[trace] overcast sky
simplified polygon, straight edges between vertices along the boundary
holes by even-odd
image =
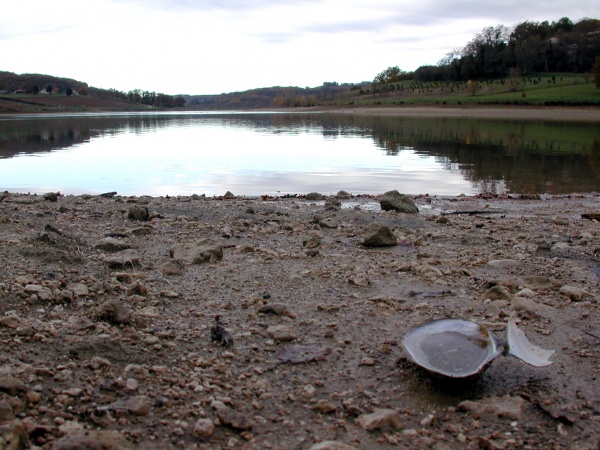
[[[51,0],[20,0],[3,2],[0,14],[0,70],[18,73],[40,73],[76,79],[95,87],[128,91],[136,88],[170,94],[213,94],[273,86],[317,86],[326,81],[349,82],[369,81],[385,68],[396,65],[408,72],[426,64],[434,64],[455,48],[462,47],[484,28],[501,24],[511,26],[524,21],[557,20],[565,16],[576,22],[585,17],[599,18],[598,0],[257,0]]]

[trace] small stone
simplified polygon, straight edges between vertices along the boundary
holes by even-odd
[[[515,266],[519,264],[519,261],[511,259],[500,259],[498,260],[489,260],[487,264],[493,267],[508,267]]]
[[[129,322],[131,318],[131,313],[120,303],[116,300],[108,300],[103,303],[96,309],[95,313],[95,317],[99,320],[105,321],[112,324],[125,324]]]
[[[104,251],[111,252],[116,252],[124,250],[131,248],[131,246],[122,240],[111,237],[107,237],[100,240],[95,246],[97,248]]]
[[[289,327],[285,325],[278,325],[276,326],[271,326],[267,329],[267,333],[270,337],[276,341],[292,341],[297,339],[298,335]]]
[[[211,436],[214,432],[216,428],[213,421],[209,419],[205,419],[201,418],[195,424],[193,432],[194,436],[202,438],[206,438]]]
[[[592,297],[591,294],[583,289],[574,286],[564,285],[559,290],[560,293],[575,302],[582,301]]]
[[[387,211],[396,211],[404,213],[413,214],[419,214],[419,209],[411,199],[405,195],[400,193],[396,190],[392,190],[384,193],[379,202],[382,210]]]
[[[16,329],[23,326],[24,324],[23,320],[18,317],[19,316],[14,315],[11,315],[0,318],[0,326],[2,326],[13,329]]]
[[[169,251],[171,258],[185,263],[192,264],[213,263],[217,262],[223,258],[223,247],[219,245],[213,245],[202,243],[183,243],[172,246]]]
[[[313,410],[320,413],[326,414],[334,412],[337,408],[330,402],[326,400],[322,399],[318,401],[312,406]]]
[[[319,224],[322,228],[333,229],[339,228],[338,227],[338,225],[337,221],[333,218],[329,217],[320,221]]]
[[[387,430],[401,430],[403,427],[403,423],[400,414],[396,411],[392,409],[378,409],[372,413],[363,415],[356,419],[356,423],[363,429],[367,431],[380,430],[386,431]]]
[[[184,267],[179,261],[175,260],[169,260],[162,263],[158,266],[158,270],[165,276],[178,276],[184,274]]]
[[[69,286],[70,290],[73,294],[74,296],[79,297],[85,297],[89,296],[89,292],[90,293],[88,288],[85,284],[81,283],[76,283],[74,284]]]
[[[148,402],[148,398],[145,396],[136,396],[129,398],[126,402],[126,409],[132,414],[139,416],[143,416],[149,414],[150,406]]]
[[[98,357],[92,357],[90,361],[90,367],[94,370],[98,370],[104,367],[111,367],[112,363],[108,360],[104,358]]]
[[[259,313],[276,315],[281,316],[287,316],[293,319],[297,317],[289,308],[287,305],[279,303],[269,303],[258,308]]]
[[[359,364],[361,366],[372,366],[375,364],[375,360],[369,357],[363,357]]]
[[[49,301],[53,299],[53,295],[51,290],[47,287],[35,284],[29,284],[25,286],[24,291],[29,294],[35,294],[39,300],[45,301]]]
[[[308,249],[313,249],[319,247],[321,243],[320,237],[316,234],[312,234],[309,238],[303,241],[303,246]]]
[[[149,210],[147,206],[133,205],[129,207],[128,215],[128,219],[132,220],[141,221],[147,221],[149,218]]]
[[[325,199],[324,208],[327,210],[337,210],[341,209],[341,201],[336,198],[332,196],[330,196]]]
[[[21,420],[16,419],[6,422],[0,424],[0,448],[8,450],[18,450],[28,448],[30,448],[30,443],[28,434],[26,428]]]
[[[378,247],[393,246],[397,245],[397,238],[387,224],[380,222],[371,222],[365,229],[365,234],[361,245],[368,247]]]
[[[512,296],[506,287],[498,285],[490,288],[484,294],[483,299],[498,300],[512,300]]]
[[[310,192],[312,193],[308,193],[305,198],[310,201],[318,201],[323,200],[324,196],[322,194],[315,192]]]
[[[23,393],[27,391],[27,386],[23,382],[16,378],[9,376],[2,376],[0,379],[0,392],[4,392],[11,396],[15,396],[20,393]]]
[[[249,419],[243,414],[229,407],[223,406],[217,410],[217,415],[223,424],[235,429],[240,430],[250,430],[253,426],[253,422]]]
[[[127,249],[119,252],[115,254],[104,259],[105,264],[110,268],[114,269],[131,268],[139,264],[140,260],[139,254],[135,250],[131,249]]]
[[[519,420],[526,407],[526,402],[523,398],[507,395],[503,397],[490,397],[477,401],[471,401],[467,400],[462,402],[458,405],[458,409],[464,411],[471,412],[476,420],[486,413],[492,413],[499,417],[504,417],[515,420]]]
[[[15,419],[13,408],[9,403],[1,399],[0,404],[0,423],[10,421],[14,419]]]

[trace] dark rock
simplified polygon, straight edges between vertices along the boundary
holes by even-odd
[[[306,200],[315,201],[319,201],[324,199],[324,197],[322,194],[315,192],[311,192],[306,195]]]
[[[132,220],[143,221],[147,221],[149,218],[149,210],[147,206],[133,205],[129,207],[128,215],[128,219]]]
[[[48,192],[43,195],[44,200],[47,201],[53,202],[57,202],[59,194],[61,193],[52,192]]]
[[[199,264],[208,262],[213,263],[223,259],[223,247],[219,245],[213,245],[202,242],[190,243],[177,244],[170,248],[170,255],[173,259],[190,264]]]
[[[369,247],[376,247],[393,246],[397,245],[397,238],[387,224],[380,222],[371,222],[365,229],[365,233],[362,245]]]
[[[330,196],[325,199],[324,209],[329,210],[339,210],[341,207],[341,201],[336,198],[332,196]]]
[[[392,190],[394,191],[389,191],[383,194],[382,198],[380,200],[380,205],[382,210],[387,211],[396,211],[404,213],[413,214],[418,214],[419,210],[413,201],[407,196],[403,194],[401,194],[396,190]]]
[[[245,415],[235,410],[228,407],[222,407],[217,410],[217,415],[223,424],[235,429],[240,430],[248,430],[252,429],[253,425],[252,421]]]
[[[99,306],[96,310],[95,315],[98,320],[105,321],[112,324],[123,324],[128,323],[131,319],[131,313],[121,304],[115,299],[106,301]]]
[[[343,190],[341,190],[336,194],[336,198],[339,199],[349,199],[352,197],[351,194]]]
[[[14,396],[20,393],[23,393],[27,391],[27,386],[21,381],[13,377],[8,376],[0,377],[0,392],[4,392],[12,396]]]

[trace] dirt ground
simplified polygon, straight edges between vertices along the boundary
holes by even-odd
[[[600,444],[600,314],[600,231],[597,219],[585,214],[600,214],[600,196],[593,194],[552,197],[413,197],[418,215],[381,210],[377,195],[340,198],[342,206],[303,198],[208,198],[196,197],[44,196],[4,194],[0,208],[0,448],[287,449],[487,448],[597,449]],[[551,366],[536,368],[502,355],[477,379],[460,383],[434,378],[409,360],[401,344],[405,331],[425,321],[449,317],[469,319],[489,328],[500,340],[505,338],[507,320],[514,313],[530,342],[555,352]],[[362,245],[367,226],[375,220],[389,225],[399,245],[373,248]]]

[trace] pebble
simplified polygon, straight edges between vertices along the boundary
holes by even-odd
[[[213,421],[205,418],[201,418],[196,421],[193,432],[194,436],[201,438],[206,438],[212,436],[216,428]]]
[[[383,430],[381,431],[394,430],[402,430],[404,426],[402,419],[399,413],[392,409],[376,409],[373,413],[361,415],[356,421],[357,425],[366,431]]]

